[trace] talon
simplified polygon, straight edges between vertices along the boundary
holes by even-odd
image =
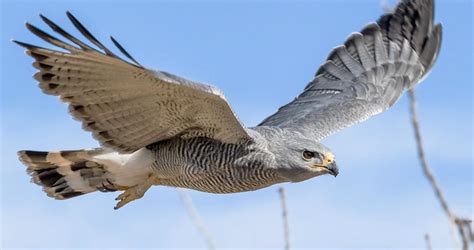
[[[117,209],[124,206],[125,205],[132,201],[140,198],[143,197],[144,192],[143,191],[140,186],[135,186],[126,190],[115,199],[115,200],[119,201],[115,207],[113,208]]]
[[[122,200],[115,205],[117,206],[114,206],[115,211],[116,210],[122,207],[129,202],[125,202]]]
[[[114,199],[116,200],[122,200],[124,199],[129,195],[125,192],[123,192],[123,193],[119,195],[119,196]]]
[[[155,177],[151,178],[150,178],[145,182],[141,184],[133,186],[134,187],[126,187],[125,191],[116,197],[115,200],[118,201],[118,202],[114,208],[114,209],[118,209],[122,207],[130,202],[143,197],[145,192],[152,186],[155,181]],[[121,187],[115,185],[116,188],[120,189]]]

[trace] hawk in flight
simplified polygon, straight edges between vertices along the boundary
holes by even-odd
[[[61,40],[26,22],[27,29],[40,38],[62,50],[44,48],[17,41],[13,41],[25,48],[28,55],[34,58],[33,66],[39,70],[34,76],[44,93],[57,96],[69,105],[70,114],[82,123],[84,129],[91,132],[103,147],[95,149],[50,152],[18,151],[20,160],[25,164],[33,182],[42,186],[48,196],[58,199],[65,199],[96,191],[124,191],[117,198],[117,209],[142,196],[153,184],[186,188],[213,193],[230,193],[257,190],[277,183],[302,181],[325,174],[338,175],[338,170],[334,154],[318,141],[334,132],[362,121],[391,107],[407,89],[412,88],[428,74],[437,58],[441,43],[442,29],[440,24],[434,25],[434,0],[402,0],[393,11],[382,16],[377,22],[369,24],[359,32],[352,33],[342,45],[334,48],[301,94],[255,127],[247,128],[238,119],[221,91],[214,87],[193,81],[162,71],[147,69],[140,64],[111,36],[112,41],[126,59],[121,58],[102,44],[68,11],[67,16],[73,24],[92,45],[86,43],[73,36],[49,19],[41,15],[42,20],[55,32],[67,40]]]

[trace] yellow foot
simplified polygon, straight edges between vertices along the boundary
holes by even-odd
[[[123,193],[118,196],[115,200],[119,201],[114,208],[114,209],[118,209],[130,202],[143,197],[145,193],[153,184],[155,180],[155,178],[153,177],[149,177],[145,182],[131,187],[126,189]]]

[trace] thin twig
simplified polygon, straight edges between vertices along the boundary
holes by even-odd
[[[183,203],[187,210],[188,214],[195,225],[199,232],[203,237],[207,245],[208,249],[212,250],[216,249],[215,246],[214,242],[207,229],[204,223],[200,217],[197,210],[193,204],[193,203],[190,196],[189,195],[185,190],[178,188],[178,192]]]
[[[432,246],[429,234],[425,234],[425,238],[427,249],[428,250],[432,250]]]
[[[286,202],[286,198],[285,189],[282,187],[281,187],[277,190],[279,191],[281,203],[282,211],[283,226],[284,230],[285,248],[286,250],[290,250],[289,230],[288,219],[287,207]]]
[[[416,98],[414,90],[412,89],[408,90],[410,101],[410,108],[412,123],[414,130],[418,153],[419,160],[424,174],[428,180],[431,185],[440,204],[442,208],[448,217],[450,222],[453,227],[458,229],[459,235],[462,242],[462,249],[467,250],[472,239],[470,220],[466,219],[462,219],[454,214],[450,209],[446,200],[430,168],[429,167],[426,159],[421,137],[420,129],[417,117],[416,108]]]

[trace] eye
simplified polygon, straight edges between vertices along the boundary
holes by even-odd
[[[306,160],[310,160],[315,157],[315,154],[313,152],[309,151],[304,151],[303,154],[303,159]]]

